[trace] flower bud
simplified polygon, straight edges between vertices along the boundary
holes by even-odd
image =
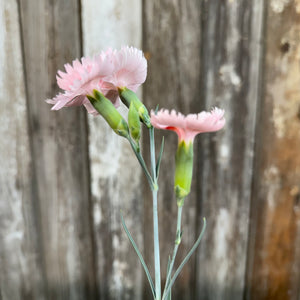
[[[128,115],[128,122],[130,133],[132,137],[136,142],[138,144],[140,139],[141,131],[141,127],[139,115],[133,103],[130,103]]]
[[[149,128],[152,126],[150,121],[150,117],[147,109],[144,105],[138,98],[136,94],[132,91],[125,87],[124,88],[120,88],[118,89],[119,93],[119,95],[123,103],[129,108],[131,103],[133,103],[133,104],[139,115],[139,116],[144,124]]]
[[[89,96],[87,96],[93,106],[102,116],[107,122],[112,129],[119,135],[124,137],[128,137],[129,135],[129,131],[128,126],[126,122],[121,115],[116,109],[109,99],[107,99],[103,94],[96,90],[93,90],[93,96],[87,95]]]
[[[189,142],[187,145],[185,141],[181,141],[178,146],[175,159],[175,180],[174,184],[177,201],[178,206],[182,206],[185,198],[190,192],[192,178],[193,166],[193,143]]]

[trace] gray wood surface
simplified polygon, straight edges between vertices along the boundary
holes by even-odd
[[[200,1],[159,1],[144,1],[143,14],[143,49],[149,61],[148,77],[144,87],[144,100],[149,108],[154,109],[158,103],[160,108],[175,109],[185,114],[193,112],[200,112],[204,107],[199,96],[200,68],[200,42],[201,32]],[[162,281],[165,281],[168,256],[172,254],[175,239],[177,207],[173,192],[174,186],[174,172],[175,154],[177,147],[177,135],[169,131],[156,131],[157,153],[159,150],[161,138],[165,136],[165,151],[161,167],[159,186],[159,198],[158,203],[159,209],[161,252]],[[196,181],[193,183],[192,192],[185,201],[183,213],[183,236],[177,259],[176,266],[181,262],[184,256],[191,247],[195,240],[196,218]],[[177,280],[174,290],[174,299],[194,299],[194,269],[195,265],[193,257]],[[145,229],[144,233],[145,239],[145,257],[153,267],[152,231],[147,228],[152,228],[152,203],[150,190],[145,186]],[[148,135],[144,134],[145,150],[148,149]],[[149,289],[146,289],[144,299],[150,299]],[[195,175],[198,167],[195,163]]]
[[[91,184],[93,219],[93,228],[95,236],[95,252],[97,259],[96,265],[97,271],[97,283],[100,299],[106,300],[113,299],[125,300],[141,299],[142,285],[142,270],[137,257],[121,225],[120,214],[122,210],[126,224],[141,250],[143,250],[142,228],[143,206],[143,199],[141,193],[141,171],[128,143],[125,139],[117,136],[105,122],[101,116],[95,117],[89,115],[89,150],[91,177]],[[110,47],[118,49],[122,46],[127,44],[140,48],[141,40],[141,17],[140,13],[141,5],[141,0],[128,0],[124,1],[114,0],[107,1],[85,0],[82,3],[82,19],[83,45],[84,55],[93,55]],[[127,109],[121,106],[120,110],[123,115],[127,116]]]
[[[8,1],[0,0],[0,7],[0,87],[0,118],[1,122],[0,131],[0,222],[0,299],[27,300],[44,299],[44,290],[43,273],[40,254],[39,231],[38,221],[36,216],[37,206],[34,201],[31,181],[32,177],[32,161],[30,153],[30,141],[27,123],[27,113],[21,45],[20,40],[19,21],[17,1]]]
[[[53,112],[43,100],[53,97],[58,91],[55,76],[58,69],[63,69],[63,64],[85,55],[93,55],[108,47],[119,48],[123,45],[132,45],[143,50],[148,61],[148,77],[140,96],[150,110],[159,104],[160,108],[175,109],[185,114],[199,112],[217,106],[225,109],[227,123],[223,131],[197,136],[194,146],[194,175],[191,194],[186,200],[183,213],[183,238],[176,262],[177,266],[200,233],[203,217],[207,218],[207,231],[198,251],[188,263],[176,281],[172,300],[225,300],[300,300],[300,160],[299,118],[300,88],[300,1],[272,0],[268,1],[226,0],[102,0],[42,0],[36,1],[14,0],[0,0],[0,246],[0,300],[127,300],[151,299],[151,292],[139,262],[121,226],[120,211],[153,273],[152,205],[151,194],[146,181],[126,140],[116,136],[100,117],[87,116],[84,107],[68,108]],[[178,137],[172,132],[156,130],[157,151],[161,138],[165,135],[165,148],[159,182],[159,207],[162,285],[165,281],[167,260],[174,243],[177,208],[173,194],[174,160]],[[148,155],[148,132],[143,130],[143,154]],[[120,112],[126,117],[127,109],[121,106]]]
[[[224,130],[215,136],[210,134],[205,137],[199,148],[203,153],[199,177],[198,193],[200,202],[198,216],[204,215],[207,219],[208,227],[205,237],[199,248],[197,266],[197,299],[243,299],[246,266],[251,187],[252,182],[256,112],[260,104],[261,66],[263,23],[264,10],[263,1],[204,1],[202,8],[202,62],[200,92],[207,108],[216,105],[225,109],[227,122]]]
[[[92,224],[90,207],[88,165],[86,120],[83,108],[65,109],[58,112],[50,111],[51,107],[43,101],[48,98],[53,97],[58,90],[55,77],[57,69],[62,69],[64,63],[69,62],[81,55],[79,5],[78,1],[43,1],[20,1],[21,23],[24,48],[25,73],[28,104],[28,116],[30,128],[32,156],[33,160],[33,186],[35,194],[35,202],[38,208],[36,212],[41,233],[41,248],[47,291],[47,299],[92,299],[96,298],[93,246],[91,228]]]
[[[300,72],[299,68],[300,34],[300,26],[299,7],[294,2],[277,4],[273,1],[268,4],[268,14],[266,20],[266,37],[264,89],[265,96],[261,109],[260,117],[257,122],[257,139],[255,171],[254,176],[255,180],[252,199],[252,208],[249,256],[252,260],[252,269],[249,275],[247,299],[268,299],[281,300],[290,299],[295,300],[299,299],[300,273],[300,205],[299,201],[300,163],[299,155],[300,147],[300,140],[299,136],[300,128],[299,115],[300,93]]]

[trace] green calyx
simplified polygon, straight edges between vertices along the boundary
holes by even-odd
[[[138,113],[140,118],[145,125],[149,128],[152,126],[150,121],[150,117],[147,109],[144,105],[138,98],[136,94],[132,91],[125,87],[118,89],[119,95],[123,103],[129,108],[131,103],[133,104],[135,108]]]
[[[102,116],[107,122],[112,129],[113,129],[115,133],[119,135],[127,138],[129,135],[129,131],[128,126],[126,122],[119,112],[116,109],[110,100],[106,98],[103,94],[96,90],[93,90],[93,94],[92,96],[88,95],[87,97],[93,106]]]
[[[135,107],[133,103],[130,103],[128,114],[128,123],[131,136],[135,141],[138,145],[140,139],[141,133],[141,126],[139,114]]]
[[[174,187],[177,201],[177,205],[180,207],[184,204],[184,199],[190,192],[191,184],[192,180],[193,164],[193,143],[191,142],[187,144],[185,141],[181,141],[178,146],[175,158],[175,176]]]

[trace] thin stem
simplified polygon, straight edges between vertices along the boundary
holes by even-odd
[[[137,147],[134,141],[129,136],[128,141],[129,141],[132,148],[145,174],[148,181],[149,185],[151,189],[152,190],[153,190],[154,184],[153,180],[150,174],[143,158],[139,151],[138,152]]]
[[[170,256],[169,256],[168,260],[167,271],[167,273],[168,275],[169,271],[171,260]],[[171,289],[168,295],[167,300],[171,300]],[[163,296],[164,298],[164,294],[163,292]]]
[[[158,189],[156,172],[155,151],[154,133],[154,129],[152,126],[149,130],[150,142],[150,148],[151,166],[152,176],[154,185],[152,190],[153,204],[153,225],[154,245],[154,249],[155,271],[155,288],[156,300],[161,300],[161,284],[160,261],[159,239],[158,220],[158,214],[157,193]]]
[[[153,211],[156,211],[156,215],[157,217],[157,186],[156,173],[153,174],[153,162],[155,165],[155,152],[154,155],[154,163],[152,160],[153,156],[151,154],[151,167],[153,179],[149,172],[143,157],[140,152],[139,147],[133,140],[130,136],[127,138],[145,174],[152,192],[153,196]],[[157,274],[155,270],[155,291],[154,286],[149,272],[145,262],[132,237],[125,224],[125,223],[123,218],[121,214],[122,222],[123,226],[127,235],[133,246],[141,262],[147,276],[153,295],[154,299],[161,300],[161,290],[160,286],[157,286],[157,279],[156,281]],[[157,235],[158,237],[158,223],[157,219],[154,223],[154,236]],[[152,140],[151,144],[154,143],[154,136],[150,134],[153,140]],[[159,245],[158,247],[158,259],[159,261]],[[150,150],[152,154],[152,147]],[[155,259],[157,258],[157,255],[155,255]],[[155,267],[157,262],[155,260]],[[157,247],[155,243],[155,249]],[[157,290],[158,292],[158,298],[157,295]],[[160,272],[159,277],[160,279]]]
[[[152,192],[153,196],[153,224],[154,244],[154,248],[155,268],[155,286],[156,300],[160,300],[161,298],[161,289],[160,268],[160,260],[159,241],[158,220],[157,198],[157,190],[153,190]]]
[[[151,169],[152,175],[155,181],[156,176],[155,176],[156,174],[155,151],[154,131],[154,129],[152,126],[149,130],[150,140],[150,151],[151,165]]]
[[[132,244],[132,245],[138,256],[143,267],[150,285],[151,289],[154,298],[155,300],[155,292],[154,287],[150,273],[142,255],[138,248],[138,247],[135,242],[125,223],[122,213],[121,214],[121,221],[124,229],[127,235],[127,236]]]
[[[205,231],[206,227],[206,220],[207,219],[203,218],[203,226],[200,234],[197,240],[189,252],[180,265],[174,274],[170,283],[166,290],[163,298],[161,299],[164,300],[165,298],[171,290],[172,287],[176,279],[183,267],[187,262],[196,249],[199,245]]]
[[[168,288],[171,278],[171,276],[175,260],[177,253],[181,240],[181,226],[182,212],[183,206],[178,206],[177,221],[176,236],[174,248],[171,261],[170,260],[170,265],[168,269],[166,280],[166,283],[164,289],[163,297],[164,299],[166,289]]]

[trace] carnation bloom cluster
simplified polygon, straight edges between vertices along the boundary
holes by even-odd
[[[92,95],[94,89],[101,92],[113,103],[115,107],[119,106],[118,88],[126,87],[135,92],[139,86],[145,81],[147,72],[147,62],[141,50],[131,47],[126,46],[118,50],[109,49],[91,58],[82,57],[81,61],[75,59],[72,64],[65,64],[65,72],[58,70],[57,79],[57,84],[64,92],[51,99],[46,100],[48,104],[53,104],[52,110],[58,110],[66,106],[77,106],[84,105],[89,113],[97,115],[98,113],[88,99],[86,95]]]
[[[123,227],[139,258],[148,279],[154,300],[171,300],[171,289],[178,275],[187,261],[198,246],[205,230],[206,222],[203,217],[203,227],[200,235],[184,259],[175,272],[173,270],[175,259],[182,235],[181,224],[182,211],[185,199],[189,195],[191,187],[193,170],[193,140],[199,133],[219,131],[225,126],[224,110],[215,107],[209,112],[204,111],[197,114],[190,114],[186,116],[173,110],[169,111],[164,109],[155,112],[152,110],[150,116],[147,109],[135,93],[138,87],[145,81],[147,73],[147,62],[141,50],[131,47],[124,47],[119,50],[109,49],[91,58],[83,58],[65,66],[65,71],[58,71],[57,78],[58,85],[63,91],[53,98],[45,101],[53,105],[52,110],[58,110],[64,107],[84,105],[88,112],[94,115],[100,114],[113,130],[117,134],[127,139],[146,176],[152,193],[153,209],[153,229],[155,285],[148,268],[139,249],[126,226],[123,216],[121,214],[121,220]],[[175,157],[174,192],[178,210],[175,241],[172,255],[169,260],[163,292],[161,287],[160,255],[158,221],[158,189],[159,183],[158,178],[161,160],[163,154],[164,142],[162,141],[158,157],[156,157],[155,150],[154,128],[171,130],[177,133],[179,140]],[[142,122],[149,131],[150,159],[150,169],[147,165],[140,149],[140,142]],[[128,117],[126,121],[117,109],[121,100],[128,108]]]

